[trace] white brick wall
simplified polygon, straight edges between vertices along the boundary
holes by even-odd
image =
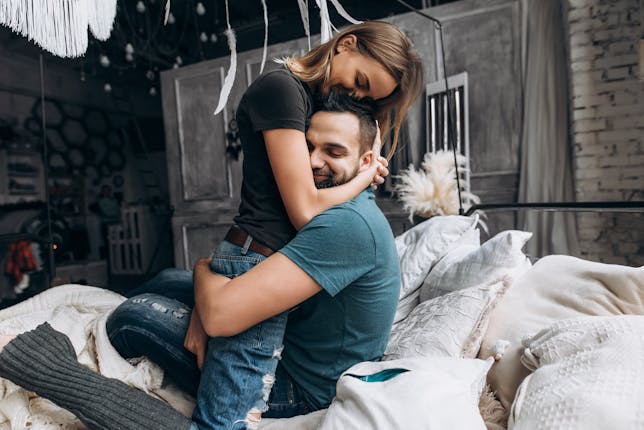
[[[644,200],[644,82],[638,80],[638,40],[644,36],[644,23],[641,22],[640,0],[568,0],[567,17],[571,80],[570,91],[574,163],[577,201],[599,201]],[[582,213],[578,218],[582,255],[589,259],[604,262],[644,266],[644,213]]]

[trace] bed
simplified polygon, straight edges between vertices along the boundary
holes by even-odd
[[[347,371],[338,382],[337,395],[329,409],[290,419],[261,421],[261,430],[296,429],[504,429],[557,428],[563,424],[569,429],[639,428],[644,425],[644,305],[644,269],[597,263],[568,256],[547,256],[533,264],[521,250],[533,234],[515,230],[503,231],[481,244],[478,215],[465,216],[437,216],[419,224],[396,238],[402,271],[401,294],[389,344],[381,363],[360,363]],[[163,380],[163,371],[146,359],[133,362],[124,361],[108,343],[104,325],[107,314],[125,299],[110,291],[79,285],[67,285],[53,288],[8,309],[0,311],[0,333],[16,333],[28,330],[46,320],[71,338],[81,363],[107,376],[117,378],[166,401],[188,416],[194,400]],[[39,430],[54,428],[71,429],[84,428],[74,416],[4,380],[0,380],[0,429],[28,428]],[[367,382],[360,377],[384,372],[396,376],[377,382]]]

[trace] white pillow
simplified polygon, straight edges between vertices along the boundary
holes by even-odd
[[[393,322],[398,322],[405,318],[418,303],[419,288],[434,264],[455,246],[459,244],[459,240],[467,232],[477,231],[477,244],[478,242],[478,232],[476,228],[478,221],[478,215],[472,217],[456,216],[436,216],[415,226],[395,239],[397,250],[400,259],[401,275],[401,286],[399,307]]]
[[[521,340],[527,335],[532,335],[558,321],[581,316],[607,316],[625,314],[644,314],[644,267],[638,268],[592,262],[573,257],[552,255],[542,258],[521,277],[515,281],[490,314],[489,326],[484,336],[479,357],[484,359],[497,353],[496,345],[501,341],[510,342],[501,360],[495,363],[488,376],[488,382],[505,408],[509,410],[519,385],[529,372],[520,362],[522,350]]]
[[[527,241],[532,237],[532,233],[513,230],[507,230],[499,233],[484,243],[479,247],[475,247],[468,243],[461,243],[445,255],[432,269],[424,281],[420,291],[420,298],[421,302],[461,289],[479,285],[491,284],[503,279],[513,279],[521,275],[531,267],[530,261],[521,250]]]
[[[518,430],[552,427],[584,430],[627,429],[644,428],[644,316],[625,315],[609,317],[582,317],[558,322],[523,343],[527,348],[521,360],[536,371],[522,382],[513,405],[508,428]]]
[[[408,359],[380,362],[362,362],[345,371],[337,383],[336,395],[325,416],[319,430],[369,430],[394,429],[437,430],[451,429],[486,430],[485,425],[479,411],[478,405],[487,372],[493,361],[439,357],[432,358]],[[407,371],[382,382],[367,382],[355,376],[372,375],[392,369],[403,369]]]
[[[503,281],[495,284],[477,286],[454,292],[419,304],[410,314],[407,318],[393,326],[388,345],[382,360],[390,360],[423,356],[473,357],[477,355],[487,324],[487,316],[493,305],[501,296],[507,287]]]

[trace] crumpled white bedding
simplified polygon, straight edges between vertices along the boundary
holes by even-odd
[[[192,399],[171,385],[163,386],[163,371],[153,363],[146,359],[142,359],[134,366],[120,356],[110,343],[105,330],[105,321],[111,310],[120,304],[125,298],[115,293],[99,288],[70,284],[50,289],[26,301],[4,310],[0,311],[0,334],[17,334],[33,329],[40,324],[47,321],[57,330],[66,334],[72,342],[80,363],[110,378],[116,378],[166,401],[183,413],[189,415],[193,407]],[[63,429],[77,429],[85,427],[75,417],[59,408],[52,403],[29,393],[7,380],[0,378],[0,429],[18,429],[29,428],[34,430]],[[25,426],[28,421],[32,423],[29,427]]]
[[[194,399],[171,384],[163,385],[163,370],[145,358],[133,364],[122,358],[109,342],[105,327],[105,322],[111,311],[126,299],[113,292],[99,288],[70,284],[53,288],[14,306],[0,311],[0,334],[17,334],[33,329],[47,320],[53,328],[67,335],[71,340],[80,363],[105,376],[118,379],[167,402],[186,416],[190,416],[194,407]],[[28,392],[7,380],[0,378],[0,430],[74,430],[86,428],[75,416],[49,401]],[[316,429],[326,410],[288,419],[264,419],[260,424],[261,430],[311,430]]]

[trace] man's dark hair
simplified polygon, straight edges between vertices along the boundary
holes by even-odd
[[[377,105],[375,101],[368,97],[359,99],[352,97],[343,89],[332,87],[326,95],[322,95],[317,98],[314,108],[315,112],[320,111],[342,113],[351,113],[357,116],[359,121],[360,145],[360,153],[362,154],[371,149],[377,132],[377,128],[375,120],[375,116]]]

